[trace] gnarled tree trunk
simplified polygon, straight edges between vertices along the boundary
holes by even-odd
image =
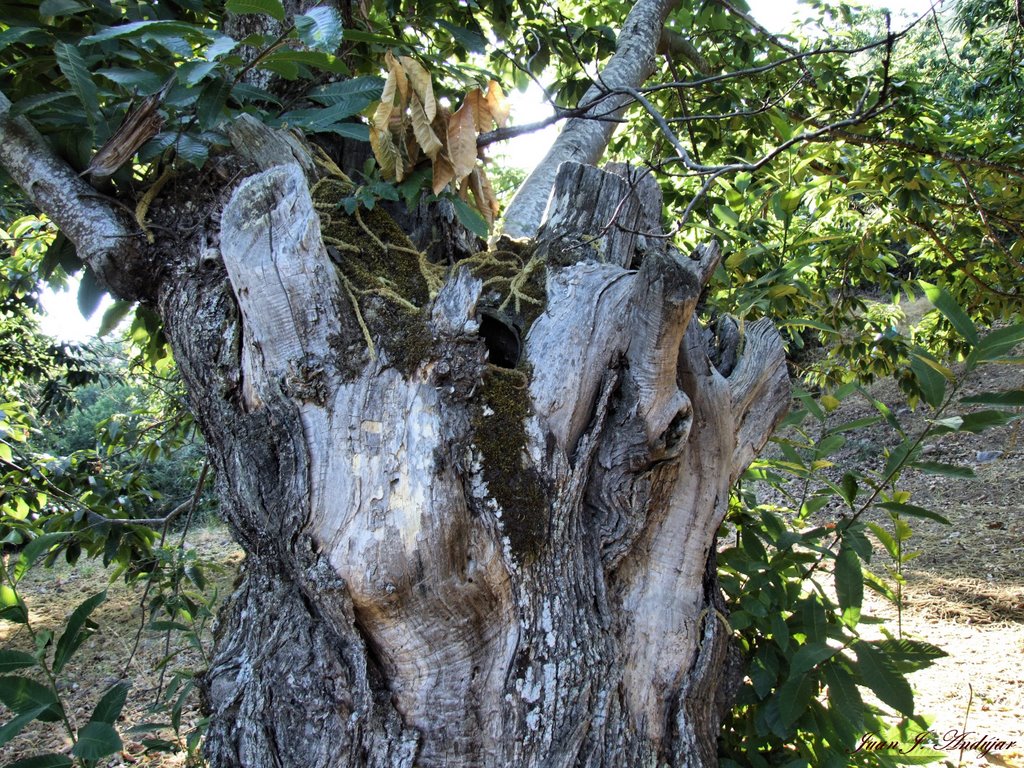
[[[506,241],[441,273],[379,213],[349,218],[324,201],[326,181],[310,192],[309,168],[266,165],[237,186],[219,219],[161,283],[159,304],[217,468],[224,511],[247,553],[240,583],[221,619],[215,658],[205,680],[205,700],[212,716],[206,749],[213,766],[705,766],[715,764],[715,738],[729,688],[728,635],[715,582],[713,543],[733,482],[768,436],[789,401],[781,341],[766,322],[749,326],[740,351],[736,334],[708,335],[693,315],[701,290],[720,258],[714,244],[684,257],[648,231],[661,218],[658,191],[591,167],[563,164],[541,232],[530,244]]]

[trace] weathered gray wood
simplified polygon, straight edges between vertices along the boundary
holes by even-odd
[[[225,286],[209,268],[175,272],[181,282],[162,293],[161,306],[217,468],[225,513],[249,554],[242,581],[222,621],[217,653],[203,686],[212,718],[207,750],[213,766],[709,766],[729,684],[719,671],[729,649],[709,557],[734,476],[763,444],[788,402],[782,347],[770,325],[752,325],[734,371],[724,377],[711,362],[693,308],[720,254],[713,244],[687,257],[660,243],[639,253],[639,271],[623,268],[638,248],[636,239],[611,237],[602,251],[557,249],[587,234],[584,215],[566,215],[547,224],[548,303],[524,335],[524,365],[514,372],[487,365],[476,310],[484,282],[464,266],[452,270],[430,306],[405,321],[424,324],[431,348],[412,369],[397,370],[381,338],[379,355],[352,359],[343,351],[362,339],[351,301],[323,245],[302,171],[292,164],[257,174],[238,187],[220,218]],[[623,180],[592,170],[581,174],[575,202],[586,210]]]
[[[236,152],[241,156],[252,161],[261,170],[268,170],[276,166],[297,163],[310,181],[316,180],[317,172],[308,146],[294,135],[285,130],[274,130],[247,113],[242,114],[227,124],[226,131]]]
[[[639,200],[625,179],[590,166],[572,162],[562,163],[554,183],[544,221],[537,238],[546,250],[568,262],[588,260],[628,267],[633,258],[637,227],[642,215]],[[580,206],[581,191],[586,202]]]

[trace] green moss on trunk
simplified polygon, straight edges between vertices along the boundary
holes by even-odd
[[[523,564],[535,560],[549,536],[550,508],[550,494],[539,472],[526,464],[527,435],[525,423],[530,414],[529,373],[521,369],[511,370],[488,366],[482,390],[474,409],[472,423],[474,444],[482,454],[482,471],[489,495],[499,506],[503,531],[508,536],[512,552]]]

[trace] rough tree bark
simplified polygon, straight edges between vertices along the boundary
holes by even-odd
[[[765,321],[715,336],[702,330],[693,310],[721,255],[714,243],[685,256],[649,234],[660,225],[658,188],[585,165],[562,163],[537,237],[528,242],[505,241],[442,272],[382,214],[347,217],[331,204],[331,181],[296,163],[294,141],[286,151],[252,153],[247,165],[223,158],[192,177],[171,183],[149,213],[167,236],[152,247],[120,218],[95,225],[115,239],[87,254],[122,294],[151,300],[162,316],[218,475],[222,509],[247,554],[238,586],[220,620],[215,657],[203,684],[211,719],[206,749],[213,766],[707,766],[715,764],[715,738],[731,685],[727,627],[715,579],[713,543],[734,480],[762,446],[788,404],[788,382],[780,339]],[[40,191],[28,156],[46,151],[25,139],[3,159],[30,193]]]
[[[217,653],[204,685],[212,719],[206,748],[214,765],[304,766],[712,765],[725,690],[727,633],[715,587],[712,548],[733,481],[763,443],[788,402],[788,384],[780,339],[766,322],[749,327],[735,369],[718,371],[709,358],[728,359],[702,331],[692,312],[720,254],[713,244],[688,257],[628,231],[652,222],[626,181],[591,167],[563,164],[545,223],[534,244],[501,243],[492,254],[458,264],[433,291],[412,246],[380,223],[349,240],[321,237],[321,221],[300,166],[288,163],[252,175],[237,187],[201,253],[165,281],[158,300],[220,476],[224,510],[248,554],[240,584],[222,618]],[[515,266],[504,279],[486,271],[504,252]],[[357,283],[360,266],[386,269]],[[405,282],[404,306],[388,288]],[[614,210],[622,227],[602,231]]]

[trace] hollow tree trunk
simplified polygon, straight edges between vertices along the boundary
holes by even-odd
[[[490,253],[465,260],[442,276],[377,212],[353,219],[311,197],[308,172],[270,152],[262,170],[238,185],[219,220],[161,284],[160,307],[217,467],[224,511],[247,554],[239,584],[220,621],[215,657],[203,685],[211,719],[206,748],[213,766],[705,766],[715,764],[715,736],[730,687],[726,625],[715,581],[712,545],[735,479],[767,438],[789,400],[782,346],[770,324],[747,326],[741,355],[735,336],[706,334],[693,314],[701,290],[720,258],[714,244],[685,257],[647,234],[661,209],[656,187],[637,192],[621,177],[578,164],[563,164],[544,225],[535,243],[500,242]]]

